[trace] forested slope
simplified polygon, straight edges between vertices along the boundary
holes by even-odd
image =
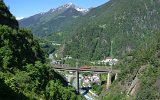
[[[7,25],[13,28],[16,28],[17,30],[18,26],[18,22],[16,21],[14,16],[12,16],[12,15],[9,11],[7,7],[3,4],[1,4],[0,7],[0,11],[1,15],[0,13],[0,19],[1,25]]]
[[[90,59],[88,60],[99,59],[103,59],[105,55],[106,56],[110,56],[111,41],[113,41],[113,52],[114,56],[120,56],[125,54],[126,53],[131,51],[136,48],[146,46],[149,41],[149,37],[154,34],[154,33],[159,31],[160,27],[159,20],[160,19],[159,15],[160,9],[159,0],[111,0],[105,4],[93,9],[85,16],[81,17],[77,23],[77,24],[73,25],[76,27],[72,27],[74,35],[73,36],[65,45],[66,46],[65,51],[64,49],[66,55],[70,55],[74,57],[75,58]]]
[[[0,99],[5,100],[30,100],[34,99],[39,100],[41,99],[46,100],[67,100],[72,99],[70,100],[79,99],[84,99],[80,96],[75,94],[75,90],[71,87],[66,87],[66,82],[61,76],[54,72],[54,71],[46,61],[45,55],[31,33],[32,32],[27,29],[19,29],[18,24],[18,23],[9,11],[2,0],[0,0],[0,11],[4,13],[0,13]]]
[[[107,90],[102,91],[102,96],[101,94],[100,99],[105,100],[159,100],[160,98],[160,83],[159,85],[160,79],[160,50],[159,46],[160,42],[160,26],[159,22],[160,18],[160,4],[159,0],[110,0],[109,2],[103,5],[93,9],[85,16],[80,18],[78,22],[77,27],[75,24],[72,32],[76,33],[71,37],[73,38],[64,44],[65,48],[64,51],[64,55],[70,55],[75,58],[89,60],[96,60],[103,59],[107,56],[110,56],[111,51],[111,40],[112,42],[113,52],[113,56],[119,58],[119,63],[115,66],[112,67],[115,69],[119,69],[122,71],[118,75],[118,80],[113,82],[111,87]],[[133,88],[130,90],[131,86]],[[133,82],[135,85],[134,87]]]
[[[160,98],[160,82],[159,84],[160,78],[160,33],[155,33],[154,35],[149,38],[151,38],[150,42],[147,47],[143,48],[139,48],[127,54],[123,57],[118,65],[114,66],[114,68],[116,68],[121,69],[121,73],[118,76],[118,80],[113,82],[111,87],[110,88],[106,93],[106,96],[102,96],[101,99],[104,100],[148,100],[159,100]]]

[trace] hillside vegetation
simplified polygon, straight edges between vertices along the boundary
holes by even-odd
[[[11,14],[6,6],[1,4],[0,7],[0,11],[1,15],[0,13],[0,19],[1,25],[7,25],[15,29],[19,28],[18,27],[18,22],[16,21],[14,16],[11,15],[13,14]],[[1,0],[1,1],[2,1],[3,0]]]
[[[160,52],[159,48],[160,40],[160,26],[159,22],[160,18],[160,0],[111,0],[105,4],[93,9],[85,16],[78,19],[77,24],[72,27],[73,31],[73,36],[69,41],[65,42],[64,46],[63,55],[70,55],[74,58],[82,59],[87,60],[97,60],[104,59],[104,57],[110,56],[111,52],[111,43],[112,41],[113,56],[119,58],[120,60],[118,65],[114,66],[115,69],[120,69],[121,73],[118,75],[119,79],[113,83],[109,90],[103,90],[100,99],[105,100],[160,100],[160,87],[159,82],[160,74],[160,60],[159,56]],[[135,85],[130,91],[130,89],[135,81]]]
[[[118,80],[114,81],[108,90],[102,88],[102,91],[98,92],[100,100],[160,100],[160,22],[159,24],[160,16],[160,0],[110,0],[109,2],[91,10],[89,13],[84,16],[77,18],[68,24],[60,23],[64,28],[57,27],[56,29],[63,29],[57,32],[57,36],[65,32],[66,38],[67,33],[72,34],[72,37],[67,39],[61,47],[58,53],[62,53],[62,56],[69,55],[74,58],[84,61],[99,60],[111,55],[111,45],[113,49],[113,56],[119,59],[118,65],[113,66],[113,69],[119,69]],[[65,82],[61,76],[54,72],[47,63],[43,52],[36,41],[33,38],[30,31],[26,29],[19,29],[17,22],[13,16],[9,12],[2,1],[0,1],[0,6],[5,12],[0,14],[0,16],[7,15],[4,19],[7,19],[7,22],[3,21],[0,21],[0,32],[1,36],[0,41],[0,65],[1,63],[0,72],[0,99],[28,99],[67,100],[72,99],[70,100],[84,99],[80,96],[75,94],[73,87],[65,87]],[[53,23],[39,23],[38,28],[52,28]],[[56,38],[60,41],[63,39],[57,38],[55,34],[51,34],[51,39]],[[63,19],[63,16],[55,17],[53,18],[57,21],[60,21],[56,19]],[[48,52],[55,51],[52,49],[47,49],[45,50]],[[62,14],[68,14],[67,12]],[[72,25],[70,26],[64,26],[66,25]],[[34,31],[38,33],[38,30]],[[43,46],[47,48],[47,45]],[[46,31],[41,31],[42,33]],[[49,25],[51,26],[44,26]]]
[[[18,24],[18,23],[9,11],[2,0],[0,0],[0,11],[3,13],[0,13],[0,100],[30,100],[34,99],[35,100],[41,100],[39,99],[46,100],[66,100],[73,99],[71,100],[78,99],[84,99],[80,96],[75,94],[74,88],[70,87],[66,87],[66,82],[61,76],[54,72],[54,71],[46,61],[45,55],[31,33],[32,32],[27,29],[19,29]]]
[[[70,55],[75,58],[85,59],[92,60],[98,60],[110,55],[111,45],[111,41],[113,41],[112,45],[113,47],[113,54],[115,57],[124,55],[129,52],[130,52],[135,49],[141,47],[145,47],[149,43],[150,39],[149,37],[153,35],[155,32],[159,32],[160,26],[159,22],[160,18],[159,15],[160,9],[159,0],[111,0],[105,4],[91,10],[87,15],[80,18],[77,22],[78,24],[72,25],[76,27],[70,27],[74,30],[72,32],[74,33],[72,38],[66,43],[65,44],[64,54],[66,55]]]
[[[117,81],[114,81],[110,89],[106,92],[106,96],[102,96],[101,99],[104,100],[118,100],[116,99],[123,100],[159,100],[160,98],[160,86],[159,82],[160,78],[160,33],[156,33],[156,34],[152,36],[149,44],[148,47],[142,49],[142,48],[137,49],[125,55],[119,65],[113,67],[120,69],[121,69],[121,73],[118,75],[119,77]],[[129,91],[134,82],[135,82],[135,85],[129,93]]]

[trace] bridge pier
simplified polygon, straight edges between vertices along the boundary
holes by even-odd
[[[79,93],[79,71],[77,69],[76,73],[77,79],[77,91],[76,89],[78,95]]]
[[[115,80],[119,79],[118,78],[118,73],[116,73],[115,76]]]
[[[111,85],[111,74],[113,73],[109,72],[107,78],[107,85],[106,87],[108,90]]]
[[[104,73],[108,73],[107,80],[106,88],[107,88],[108,90],[111,85],[112,72],[113,73],[115,73],[116,74],[114,79],[117,80],[118,74],[120,71],[119,70],[115,70],[105,69],[107,68],[103,69],[83,69],[78,67],[78,64],[76,68],[72,67],[67,67],[57,66],[53,66],[54,70],[63,71],[65,70],[70,71],[75,71],[76,73],[77,81],[76,79],[77,83],[76,90],[79,95],[79,74],[80,70],[82,72],[89,72]]]

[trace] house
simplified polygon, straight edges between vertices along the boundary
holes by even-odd
[[[116,58],[112,59],[109,63],[109,65],[115,65],[118,61],[118,59],[114,59]]]
[[[90,80],[88,78],[84,78],[84,82],[85,84],[89,84]]]
[[[107,58],[103,61],[107,63],[111,61],[112,61],[112,57],[105,57]]]
[[[66,55],[64,59],[67,60],[68,59],[72,59],[72,57],[68,55]]]
[[[100,62],[102,62],[102,63],[111,65],[115,65],[118,61],[118,59],[110,57],[108,57]]]
[[[100,81],[100,79],[98,75],[98,74],[95,73],[94,75],[93,73],[92,80],[93,78],[92,82],[96,82],[96,83]]]

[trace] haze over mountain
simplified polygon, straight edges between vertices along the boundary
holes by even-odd
[[[34,35],[39,36],[41,37],[46,36],[50,34],[55,32],[59,32],[64,31],[64,27],[69,25],[72,21],[80,16],[84,16],[89,10],[88,9],[84,9],[77,6],[71,3],[69,3],[64,5],[63,5],[55,9],[51,9],[47,12],[40,13],[27,18],[25,18],[21,20],[19,20],[19,23],[20,27],[25,27],[29,28],[33,31]]]

